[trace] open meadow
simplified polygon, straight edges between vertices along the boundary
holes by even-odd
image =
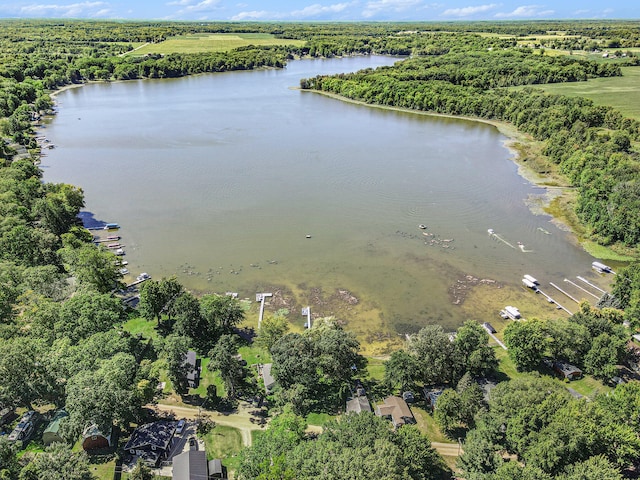
[[[584,97],[590,99],[597,105],[610,106],[618,110],[624,115],[634,119],[640,119],[640,67],[622,67],[623,77],[596,78],[583,82],[557,83],[553,84],[535,85],[536,88],[540,88],[550,93],[575,97]]]
[[[289,45],[298,46],[304,45],[304,41],[277,38],[271,34],[255,33],[223,34],[217,34],[199,33],[201,34],[182,35],[170,38],[159,43],[148,43],[140,47],[125,54],[139,56],[149,54],[158,54],[220,52],[229,51],[241,47],[245,47],[250,45],[259,46]]]

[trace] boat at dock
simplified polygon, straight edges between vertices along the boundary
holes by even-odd
[[[612,269],[609,266],[599,262],[595,261],[593,262],[592,263],[592,268],[599,272],[600,273],[612,273]]]
[[[111,235],[106,237],[106,239],[110,241],[115,241],[120,240],[121,237],[118,235]]]
[[[125,251],[121,248],[119,248],[114,251],[115,255],[121,256],[125,255]]]
[[[518,308],[511,306],[506,306],[502,311],[501,309],[500,314],[504,319],[509,318],[514,320],[518,320],[522,318]]]
[[[419,229],[423,229],[423,230],[427,228],[426,225],[422,224],[419,224],[418,227]]]
[[[535,283],[531,281],[526,278],[523,278],[522,281],[523,284],[527,287],[537,291],[538,287],[537,287],[536,283]]]
[[[115,223],[107,223],[104,227],[105,230],[116,230],[120,228],[119,224]]]
[[[490,228],[487,230],[489,235],[491,235],[495,234],[495,233],[494,229]]]
[[[539,285],[539,283],[537,279],[528,274],[526,274],[522,277],[535,285]]]
[[[125,245],[118,243],[112,243],[107,245],[108,248],[113,249],[121,248]]]

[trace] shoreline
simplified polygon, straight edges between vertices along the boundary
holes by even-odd
[[[526,204],[535,215],[545,214],[551,216],[551,222],[571,235],[571,240],[578,246],[596,258],[625,262],[631,262],[635,257],[631,254],[616,251],[610,247],[601,246],[589,239],[580,231],[578,222],[571,218],[572,212],[570,207],[572,200],[566,200],[570,193],[574,191],[574,187],[568,185],[562,176],[556,173],[545,176],[537,172],[524,162],[531,160],[549,165],[536,150],[538,142],[512,125],[503,121],[455,115],[408,109],[400,107],[372,104],[324,91],[303,89],[295,85],[289,89],[320,94],[341,101],[363,106],[433,117],[446,118],[487,124],[497,129],[499,133],[507,138],[502,142],[504,146],[511,154],[511,159],[518,168],[518,174],[523,178],[537,187],[542,189],[546,192]],[[49,93],[53,103],[57,106],[56,97],[62,92],[94,83],[103,83],[124,82],[128,80],[107,81],[103,80],[92,80],[87,82],[66,85]]]
[[[522,159],[525,155],[535,161],[543,161],[541,157],[535,150],[538,142],[512,125],[506,122],[495,120],[438,113],[384,105],[372,104],[328,92],[294,87],[295,90],[323,95],[337,100],[368,107],[434,117],[446,118],[487,124],[496,128],[500,134],[507,137],[502,143],[512,154],[511,159],[518,168],[518,174],[523,178],[537,187],[544,189],[545,193],[538,197],[538,201],[526,201],[527,206],[536,215],[542,214],[550,216],[554,224],[571,235],[571,241],[594,257],[604,260],[614,260],[624,262],[631,262],[635,257],[618,252],[612,248],[600,245],[587,238],[571,224],[569,217],[573,212],[559,208],[557,214],[551,211],[554,202],[562,200],[576,189],[566,183],[560,174],[553,174],[545,177],[537,172],[525,163],[527,159]]]

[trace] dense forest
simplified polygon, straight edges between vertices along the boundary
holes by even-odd
[[[595,62],[571,55],[549,56],[520,42],[538,34],[546,34],[534,47],[573,49],[632,49],[640,44],[638,22],[517,22],[365,24],[152,23],[13,20],[0,22],[0,363],[0,406],[22,409],[65,406],[70,415],[61,432],[68,445],[57,445],[44,452],[19,452],[19,446],[0,436],[0,478],[29,480],[64,471],[68,480],[92,478],[86,456],[70,449],[88,423],[106,429],[114,425],[126,432],[149,416],[144,406],[155,399],[160,376],[165,376],[179,395],[188,394],[184,357],[189,348],[208,360],[208,370],[219,372],[223,387],[207,389],[207,407],[223,408],[259,390],[258,381],[236,355],[247,339],[237,334],[245,313],[237,299],[213,294],[196,297],[171,278],[144,282],[137,311],[127,308],[116,294],[124,285],[112,252],[93,243],[92,234],[78,224],[77,216],[85,203],[80,186],[43,183],[38,164],[40,149],[33,130],[41,117],[52,108],[51,92],[65,85],[96,81],[175,77],[197,73],[282,66],[298,56],[328,56],[355,54],[397,54],[411,56],[391,67],[301,81],[302,88],[326,91],[368,103],[509,122],[544,144],[544,155],[579,192],[576,211],[591,236],[602,244],[637,248],[640,241],[640,194],[637,152],[640,123],[585,99],[548,95],[532,86],[621,75],[621,62]],[[438,326],[425,327],[385,360],[383,380],[369,387],[380,396],[432,384],[445,387],[434,418],[451,439],[466,438],[459,468],[466,479],[619,479],[638,466],[640,398],[637,381],[589,399],[576,399],[550,377],[545,361],[559,356],[573,362],[598,379],[610,381],[620,363],[629,360],[628,331],[640,327],[640,265],[635,263],[617,273],[612,295],[593,308],[585,305],[567,321],[534,320],[510,325],[504,337],[520,376],[509,382],[498,373],[498,360],[485,332],[474,320],[460,327],[454,340]],[[270,397],[273,412],[282,412],[252,447],[242,453],[238,471],[240,478],[442,478],[447,469],[423,433],[413,426],[391,431],[386,423],[371,414],[328,421],[320,435],[306,435],[304,417],[312,412],[335,415],[366,368],[356,337],[329,320],[304,333],[289,333],[285,318],[267,318],[253,342],[272,357],[278,388]],[[281,38],[305,40],[304,46],[246,47],[223,53],[122,56],[137,44],[158,42],[183,33],[268,33]],[[123,325],[131,317],[153,325],[154,339],[128,333]],[[498,384],[487,399],[475,379],[497,377]],[[636,65],[639,59],[629,50],[623,64]]]

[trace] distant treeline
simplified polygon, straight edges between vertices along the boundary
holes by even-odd
[[[512,123],[520,130],[546,142],[545,153],[575,185],[580,193],[576,211],[594,239],[607,246],[617,242],[634,247],[640,243],[640,191],[637,155],[631,148],[632,142],[640,139],[640,122],[625,118],[613,108],[594,105],[590,100],[548,94],[530,87],[517,90],[503,87],[574,81],[595,77],[621,75],[619,65],[574,59],[570,56],[548,57],[524,48],[501,49],[497,48],[476,48],[459,45],[440,55],[411,58],[394,66],[332,76],[321,76],[300,81],[302,88],[326,91],[364,102],[439,113],[493,119]]]

